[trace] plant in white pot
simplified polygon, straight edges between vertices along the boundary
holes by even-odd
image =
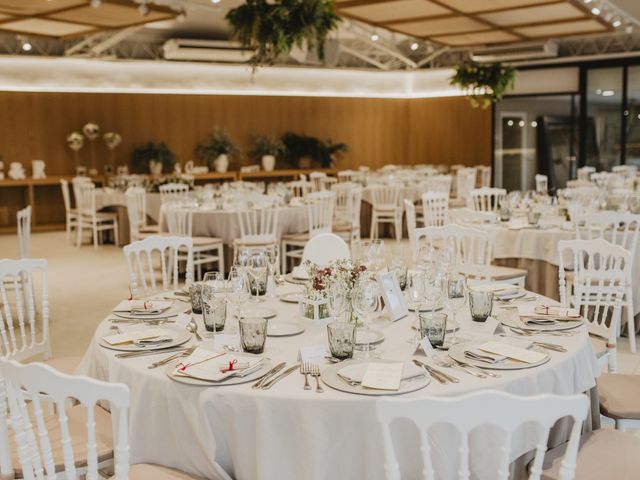
[[[282,158],[284,151],[284,145],[278,138],[271,136],[258,135],[252,137],[250,141],[251,145],[249,153],[250,158],[257,163],[261,161],[262,169],[266,171],[272,171],[275,169],[276,161]]]
[[[171,172],[175,163],[176,155],[169,149],[167,145],[163,142],[157,144],[149,141],[146,145],[137,147],[131,152],[131,160],[134,170],[139,173],[144,173],[148,171],[154,176],[159,176],[164,171]]]
[[[196,150],[196,155],[208,165],[213,168],[216,172],[222,173],[227,172],[230,163],[230,159],[240,152],[233,142],[226,130],[216,127],[203,143],[197,145]]]

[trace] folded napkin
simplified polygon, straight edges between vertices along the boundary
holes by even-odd
[[[534,311],[536,314],[553,316],[559,319],[580,319],[581,317],[579,313],[576,309],[559,307],[555,306],[537,305],[539,306],[535,306]]]
[[[262,365],[263,359],[258,357],[233,353],[219,353],[201,348],[197,348],[189,357],[187,357],[175,368],[174,375],[190,377],[196,379],[214,382],[219,382],[231,377],[243,377],[260,369]]]
[[[359,364],[350,365],[342,368],[336,373],[346,381],[353,382],[362,383],[370,363],[357,363]],[[400,377],[402,381],[414,378],[418,376],[424,376],[424,370],[412,363],[402,363],[403,366]]]
[[[294,279],[304,280],[308,280],[310,278],[307,269],[303,267],[299,266],[296,266],[292,271],[292,275]]]
[[[517,293],[520,289],[512,284],[502,283],[486,283],[484,284],[479,284],[470,286],[471,289],[475,291],[489,292],[493,292],[500,295],[507,295]]]
[[[508,357],[501,355],[493,354],[484,351],[478,348],[472,348],[464,351],[465,357],[476,360],[492,364],[503,362]]]
[[[137,342],[162,341],[162,339],[167,338],[170,340],[174,337],[166,330],[157,328],[148,329],[140,329],[121,331],[121,333],[104,336],[103,340],[111,345],[118,345]]]
[[[124,312],[139,315],[158,315],[169,309],[174,304],[170,301],[161,301],[155,300],[151,301],[137,300],[122,300],[113,310],[113,312]]]
[[[579,313],[576,309],[565,308],[554,306],[538,305],[518,305],[518,312],[524,324],[539,325],[554,325],[562,321],[574,321],[582,319]]]
[[[547,355],[542,353],[519,347],[511,343],[490,341],[471,349],[465,350],[465,356],[478,360],[493,364],[499,363],[504,361],[508,358],[514,360],[526,363],[536,363],[545,359]]]

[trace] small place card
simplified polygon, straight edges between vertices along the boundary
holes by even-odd
[[[217,334],[212,338],[213,344],[213,351],[223,351],[225,345],[229,345],[235,347],[240,347],[240,338],[238,334]]]
[[[384,390],[399,390],[401,381],[404,363],[369,363],[361,382],[362,387]]]
[[[298,353],[297,361],[307,362],[324,360],[326,353],[326,348],[322,345],[317,345],[315,346],[300,347]]]
[[[427,335],[420,341],[420,343],[419,347],[423,350],[427,357],[428,357],[432,356],[435,352],[435,351]]]

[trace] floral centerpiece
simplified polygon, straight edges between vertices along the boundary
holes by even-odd
[[[365,265],[355,263],[350,260],[338,260],[325,267],[320,267],[308,261],[304,264],[308,271],[310,280],[307,285],[305,291],[305,299],[317,302],[322,302],[319,309],[320,318],[326,318],[330,316],[328,304],[328,298],[330,289],[337,288],[344,296],[346,307],[348,314],[347,319],[351,322],[357,322],[358,319],[353,310],[352,304],[353,292],[361,277],[368,270]],[[304,317],[314,318],[307,313],[303,311]]]

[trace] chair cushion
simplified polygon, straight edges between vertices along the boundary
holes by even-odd
[[[129,480],[205,480],[200,477],[193,476],[171,468],[150,464],[137,464],[131,466],[129,472]],[[116,477],[112,477],[113,480]]]
[[[334,233],[337,232],[344,232],[351,231],[353,227],[351,223],[341,222],[337,222],[332,225],[332,230]]]
[[[157,234],[161,231],[159,225],[146,225],[148,226],[141,227],[140,230],[141,233],[153,233]]]
[[[607,347],[607,342],[605,339],[591,335],[590,334],[590,338],[594,352],[597,358],[600,358],[606,354],[608,350]]]
[[[78,405],[67,408],[68,424],[76,467],[80,468],[87,465],[87,408]],[[99,407],[95,407],[96,439],[96,448],[99,464],[113,458],[112,422],[110,413]],[[45,416],[45,422],[52,450],[56,471],[59,472],[64,470],[64,458],[60,427],[57,414]],[[14,437],[10,429],[10,447],[16,478],[23,477]],[[42,408],[47,408],[45,404]]]
[[[625,480],[638,479],[640,475],[640,439],[632,434],[611,429],[600,429],[583,435],[581,439],[581,446],[579,450],[575,480],[601,480],[606,479]],[[548,451],[545,457],[542,480],[554,480],[559,479],[560,464],[566,448],[566,443]]]
[[[600,376],[597,381],[601,413],[608,417],[616,419],[633,419],[640,420],[640,376],[628,374],[611,374],[607,373]],[[640,470],[638,474],[640,479]]]
[[[307,242],[310,238],[308,233],[296,233],[292,234],[283,234],[282,236],[282,240],[289,241]]]
[[[501,266],[491,265],[491,279],[497,281],[508,280],[527,276],[527,270],[523,269]]]
[[[58,371],[62,373],[73,375],[81,361],[81,357],[77,356],[69,356],[67,357],[63,356],[61,357],[56,357],[45,361],[46,364],[52,367]]]
[[[221,244],[222,242],[223,241],[219,238],[213,237],[206,237],[194,236],[196,237],[192,237],[193,245],[196,246],[210,245],[217,244]]]

